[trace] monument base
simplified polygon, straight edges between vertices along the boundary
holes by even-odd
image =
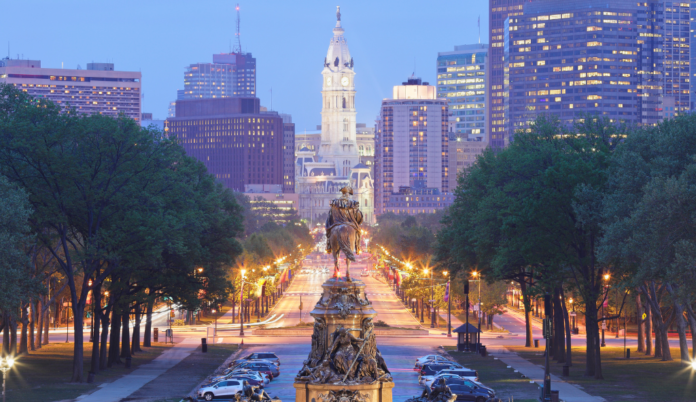
[[[394,386],[394,382],[376,382],[372,384],[355,384],[351,385],[343,384],[313,384],[302,382],[296,382],[293,385],[296,390],[296,395],[295,402],[339,402],[339,400],[354,402],[392,402],[392,389]]]

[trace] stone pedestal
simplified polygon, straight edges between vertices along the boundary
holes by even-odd
[[[394,382],[376,382],[372,384],[343,385],[339,384],[319,384],[297,383],[293,384],[296,391],[296,397],[295,402],[340,402],[335,397],[340,395],[342,391],[348,391],[345,395],[352,397],[351,401],[356,400],[361,400],[361,402],[392,402],[392,389],[394,386]],[[358,395],[353,394],[354,391],[358,391]],[[334,390],[334,394],[330,393]]]
[[[323,294],[311,313],[315,320],[312,338],[312,350],[295,380],[296,402],[391,402],[394,384],[388,369],[377,347],[373,319],[377,314],[364,292],[366,286],[362,281],[331,278],[322,285]]]

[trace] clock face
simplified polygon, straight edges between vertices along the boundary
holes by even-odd
[[[349,81],[348,77],[343,77],[341,80],[341,84],[344,86],[348,86],[349,82]]]
[[[326,82],[327,86],[331,86],[332,84],[332,77],[327,77]]]

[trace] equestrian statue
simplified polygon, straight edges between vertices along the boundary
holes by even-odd
[[[343,195],[339,198],[331,201],[331,207],[325,224],[327,240],[327,253],[332,254],[334,258],[335,269],[333,278],[339,278],[338,260],[339,254],[342,250],[346,259],[346,281],[351,282],[349,269],[351,261],[355,262],[354,253],[360,254],[359,250],[361,235],[360,226],[363,220],[363,215],[359,208],[359,202],[352,200],[353,190],[349,185],[340,190]]]

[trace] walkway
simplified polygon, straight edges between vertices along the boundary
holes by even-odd
[[[100,389],[90,394],[83,395],[77,398],[76,401],[83,402],[117,402],[129,396],[151,381],[155,379],[188,356],[197,348],[200,343],[200,338],[187,338],[182,341],[163,353],[158,357],[149,363],[143,365],[131,373],[126,375],[111,383],[103,384]]]
[[[533,364],[515,353],[491,353],[491,355],[497,358],[504,363],[512,367],[510,370],[517,370],[523,375],[540,386],[543,386],[544,368]],[[562,401],[569,402],[605,402],[606,400],[601,397],[591,396],[574,385],[566,382],[560,378],[552,374],[551,377],[551,390],[559,390],[559,396]]]

